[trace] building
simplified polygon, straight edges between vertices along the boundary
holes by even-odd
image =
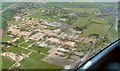
[[[61,23],[56,22],[52,22],[44,21],[41,23],[48,26],[59,27],[61,26]]]
[[[64,48],[58,48],[57,51],[64,52],[68,52],[70,51]]]
[[[43,29],[41,32],[49,36],[57,36],[57,32],[56,34],[53,30],[49,30]]]
[[[44,39],[45,34],[40,32],[38,33],[37,33],[31,36],[29,39],[37,40]]]
[[[19,30],[21,29],[21,27],[17,25],[14,25],[10,27],[8,31],[12,32],[11,33],[11,34],[17,35],[21,37],[22,36],[26,38],[27,38],[33,33],[30,31],[23,31]]]
[[[51,43],[56,43],[60,44],[61,42],[61,40],[57,38],[51,37],[46,39],[48,40],[47,41]]]
[[[70,47],[75,47],[76,46],[76,42],[69,41],[65,41],[61,44],[66,45]]]
[[[46,47],[48,45],[44,42],[37,42],[36,45],[40,47]]]

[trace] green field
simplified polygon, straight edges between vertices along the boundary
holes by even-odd
[[[47,54],[47,53],[50,48],[45,47],[41,47],[33,45],[34,46],[32,46],[28,49],[36,50],[34,51],[39,51],[43,53]]]
[[[44,62],[43,59],[45,56],[43,55],[41,55],[37,53],[32,53],[29,58],[24,59],[21,63],[22,64],[22,68],[25,69],[61,69],[61,67],[51,64]]]
[[[21,38],[17,41],[13,43],[16,45],[18,45],[24,41],[25,41],[24,38]]]
[[[89,51],[87,50],[91,47],[92,43],[88,43],[81,42],[77,43],[78,44],[77,49],[77,51],[84,52],[85,51]]]
[[[80,27],[81,27],[90,23],[89,20],[91,17],[84,17],[82,18],[78,18],[78,20],[74,22],[71,26],[71,28]]]
[[[3,49],[10,52],[13,52],[19,54],[26,54],[30,52],[30,51],[27,50],[19,47],[13,47],[15,46],[11,47],[5,48]]]
[[[93,33],[98,34],[101,36],[104,36],[106,32],[107,32],[110,27],[110,25],[106,25],[96,24],[90,24],[92,25],[88,26],[88,28],[84,30],[82,36],[89,36],[91,34],[95,34]]]
[[[5,33],[4,32],[2,41],[9,41],[13,39],[12,37]]]
[[[48,20],[51,21],[56,21],[56,19],[51,16],[44,15],[40,14],[33,14],[27,17],[30,17],[35,18]]]
[[[111,30],[108,32],[107,37],[111,42],[112,42],[118,39],[118,33],[115,29],[115,25],[113,26],[112,26]]]
[[[30,45],[36,41],[30,40],[28,42],[24,42],[19,46],[25,47],[25,48],[29,46]]]
[[[15,62],[5,57],[2,57],[2,69],[7,69],[12,66]]]
[[[90,14],[94,12],[95,8],[64,8],[64,9],[77,12],[82,13],[86,13]]]
[[[94,17],[96,18],[92,18],[90,21],[98,24],[105,25],[109,23],[108,21],[104,19],[99,17]]]

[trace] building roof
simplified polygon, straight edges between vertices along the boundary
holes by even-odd
[[[64,41],[63,44],[71,47],[75,47],[76,46],[76,42],[68,41]]]

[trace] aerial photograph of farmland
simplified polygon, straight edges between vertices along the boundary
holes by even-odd
[[[70,64],[76,61],[81,59],[80,65],[81,65],[91,58],[96,54],[102,50],[107,46],[113,42],[118,39],[118,30],[117,26],[118,24],[117,7],[117,3],[109,2],[2,2],[2,8],[0,11],[1,20],[0,27],[0,44],[2,45],[0,48],[3,51],[0,53],[0,57],[2,57],[2,69],[10,69],[8,70],[15,69],[22,69],[20,70],[29,69],[55,69],[60,71],[61,70],[65,69]]]

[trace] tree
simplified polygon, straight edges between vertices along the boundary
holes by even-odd
[[[0,25],[1,27],[0,28],[4,29],[5,30],[6,30],[8,25],[6,21],[2,21],[2,24]]]

